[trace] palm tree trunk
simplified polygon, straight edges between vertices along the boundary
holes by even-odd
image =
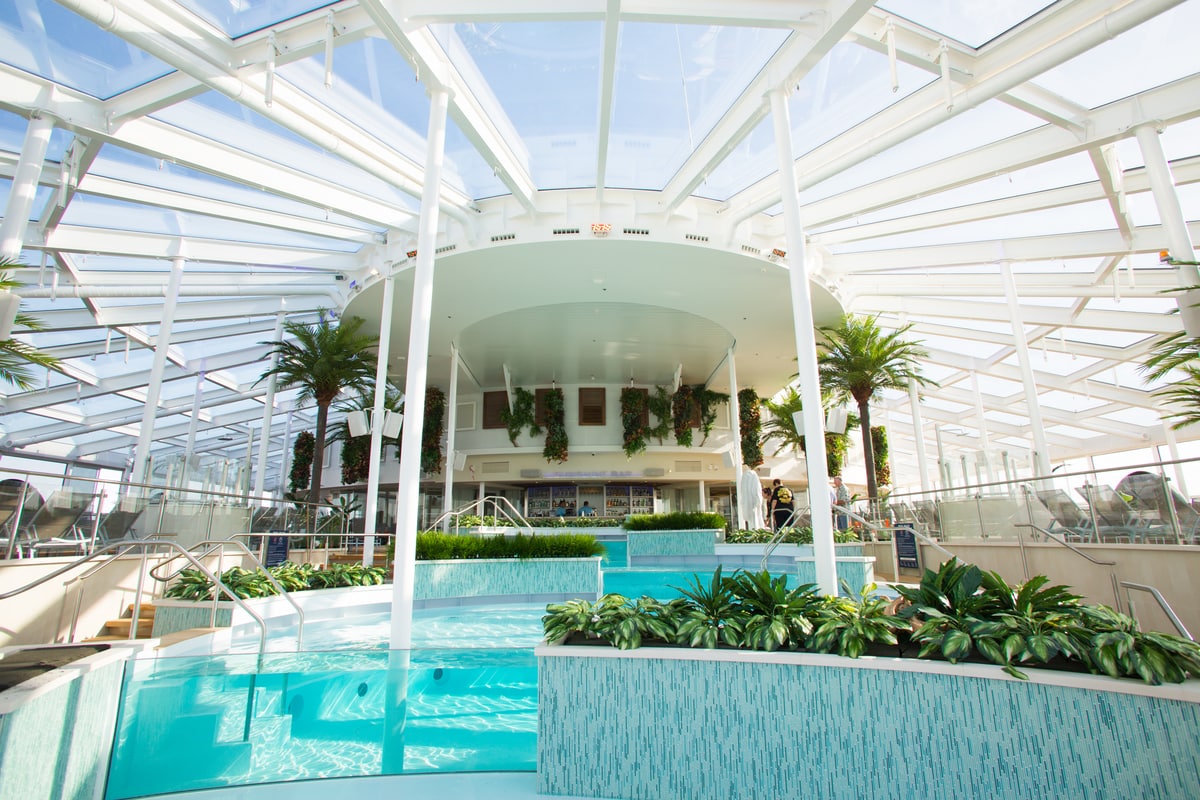
[[[317,425],[315,437],[315,450],[311,474],[311,481],[308,501],[310,505],[309,512],[313,514],[320,503],[320,496],[325,446],[325,442],[329,403],[322,404],[318,403],[317,408]]]
[[[872,509],[878,492],[875,469],[875,463],[869,413],[869,398],[858,401],[860,421],[860,428],[862,432],[868,496],[869,503]]]

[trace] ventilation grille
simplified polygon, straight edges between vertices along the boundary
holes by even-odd
[[[686,234],[684,239],[699,242],[709,242],[709,237],[705,235],[693,234]]]
[[[677,473],[698,473],[702,471],[701,461],[697,460],[693,461],[675,461],[674,470]]]
[[[521,478],[541,478],[543,473],[541,469],[522,469],[519,474]]]
[[[578,235],[581,229],[577,228],[554,228],[551,233],[556,236],[563,235]]]
[[[629,235],[634,235],[647,236],[651,233],[648,229],[640,228],[623,228],[622,230],[624,234]]]
[[[435,254],[440,254],[456,250],[456,244],[450,244],[435,249]]]
[[[494,461],[488,462],[486,461],[481,463],[481,474],[495,474],[508,473],[510,465],[509,461]]]
[[[514,233],[507,233],[505,234],[496,235],[491,237],[491,241],[494,243],[497,242],[514,240],[516,238]]]
[[[660,467],[645,468],[642,474],[646,477],[663,477],[665,474],[665,470]]]
[[[760,256],[762,251],[760,249],[752,247],[748,245],[742,245],[741,250],[746,253],[756,256]]]

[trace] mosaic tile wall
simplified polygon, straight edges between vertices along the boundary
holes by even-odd
[[[196,605],[187,607],[168,605],[156,605],[152,636],[156,638],[172,633],[193,628],[227,627],[231,624],[232,612],[232,604],[228,601],[217,608],[214,624],[212,621],[210,604]]]
[[[583,559],[509,559],[426,561],[416,561],[414,597],[421,599],[507,595],[572,593],[576,596],[596,596],[600,586],[600,558]]]
[[[867,798],[1040,798],[1193,800],[1200,795],[1200,704],[1013,681],[877,670],[753,663],[619,658],[539,657],[538,792],[637,800],[746,798],[852,800]]]
[[[117,702],[121,690],[124,662],[116,660],[81,674],[75,681],[55,679],[54,686],[42,692],[34,692],[6,713],[0,714],[0,800],[32,800],[36,798],[69,798],[81,800],[101,796],[112,742]],[[3,694],[5,701],[12,701],[22,689],[14,688]],[[71,672],[69,667],[55,674]]]
[[[710,530],[663,531],[632,531],[627,534],[629,563],[633,565],[635,557],[642,556],[696,555],[710,555],[715,553],[716,543],[716,531]]]

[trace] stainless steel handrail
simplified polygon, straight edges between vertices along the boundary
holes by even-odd
[[[1126,581],[1122,581],[1120,585],[1130,591],[1130,589],[1144,591],[1152,595],[1180,635],[1191,641],[1196,641],[1157,588],[1149,585]],[[1130,616],[1132,616],[1133,603],[1130,597]]]
[[[465,514],[478,510],[481,517],[485,516],[486,504],[491,501],[495,512],[494,517],[502,514],[515,527],[533,530],[533,526],[515,507],[508,498],[501,495],[493,495],[480,498],[460,508],[444,512],[427,527],[431,530],[438,528],[443,521],[450,519],[456,520]],[[501,509],[501,502],[511,510],[511,515],[507,510]]]
[[[1116,571],[1117,562],[1098,559],[1085,552],[1051,531],[1032,523],[1014,523],[1014,527],[1020,528],[1025,527],[1033,529],[1049,539],[1061,545],[1090,562],[1097,565],[1110,567],[1110,578],[1112,583],[1114,595],[1114,607],[1118,612],[1122,611]],[[1024,542],[1018,534],[1018,542],[1022,549],[1024,555]],[[1026,567],[1026,578],[1028,579],[1028,571]]]
[[[65,573],[114,550],[121,550],[115,555],[122,555],[134,549],[159,548],[163,547],[176,550],[178,555],[182,555],[193,563],[213,584],[228,595],[236,605],[259,623],[260,631],[260,656],[265,652],[267,627],[264,619],[252,609],[216,576],[197,560],[187,550],[177,543],[163,540],[140,540],[110,543],[20,587],[0,594],[0,601],[14,597],[45,583]]]
[[[787,532],[791,529],[791,525],[796,519],[800,509],[794,507],[792,512],[779,527],[765,545],[762,559],[760,563],[760,570],[766,570],[768,561],[770,556],[782,541]],[[805,507],[805,511],[810,511],[810,507]]]

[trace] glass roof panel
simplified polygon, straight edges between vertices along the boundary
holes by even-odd
[[[1038,394],[1038,405],[1058,410],[1076,413],[1093,409],[1108,404],[1105,400],[1093,398],[1081,392],[1067,392],[1056,390],[1052,391],[1043,391]]]
[[[438,38],[456,68],[467,77],[476,96],[509,144],[519,153],[526,151],[525,159],[538,189],[595,186],[602,24],[597,21],[574,22],[480,23],[435,27]]]
[[[1196,72],[1198,67],[1195,55],[1195,36],[1200,27],[1200,3],[1181,3],[1136,27],[1038,76],[1037,84],[1088,107],[1095,108],[1186,76]]]
[[[215,140],[228,146],[325,179],[354,190],[370,192],[384,201],[414,209],[419,205],[416,201],[383,181],[350,165],[344,160],[330,155],[316,145],[247,108],[216,92],[207,92],[187,101],[175,104],[152,115],[164,122]]]
[[[897,63],[901,91],[892,93],[887,56],[852,43],[842,42],[835,46],[816,68],[808,73],[788,99],[794,153],[796,157],[833,138],[922,87],[932,79],[925,71],[902,62]],[[722,201],[777,170],[777,159],[772,123],[769,114],[754,130],[712,173],[696,191],[698,195]]]
[[[978,48],[1051,4],[1045,0],[1007,0],[1001,3],[990,0],[884,0],[879,7],[966,44]]]
[[[327,0],[253,0],[244,2],[239,0],[176,0],[183,6],[222,31],[232,39],[334,3]]]
[[[28,216],[31,221],[38,220],[54,190],[51,186],[39,186],[35,193],[33,201],[30,205]],[[4,203],[3,207],[7,209],[7,204],[12,191],[12,180],[0,177],[0,202]]]
[[[789,34],[786,30],[753,28],[623,22],[617,59],[606,185],[635,188],[662,188],[771,58]]]
[[[105,99],[172,72],[172,68],[112,34],[99,28],[51,0],[18,0],[0,4],[0,61],[17,68],[101,99]]]
[[[965,152],[1009,137],[1045,124],[1042,120],[998,101],[992,100],[948,118],[943,122],[853,166],[828,179],[801,191],[801,204],[808,203]]]

